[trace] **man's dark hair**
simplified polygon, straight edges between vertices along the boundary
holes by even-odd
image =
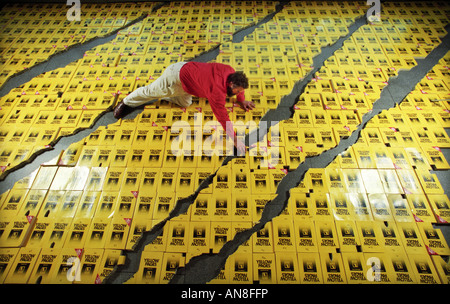
[[[247,89],[249,86],[248,79],[244,73],[239,71],[229,75],[227,79],[228,82],[231,82],[237,86],[244,87],[242,88]]]

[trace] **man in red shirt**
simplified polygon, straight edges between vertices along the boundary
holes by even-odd
[[[235,95],[237,100],[246,111],[256,108],[253,102],[245,100],[244,90],[248,88],[248,80],[244,73],[235,71],[232,67],[224,64],[216,63],[184,62],[179,62],[169,66],[158,79],[149,85],[139,88],[131,93],[120,102],[114,110],[114,117],[118,119],[124,117],[132,108],[137,107],[155,99],[162,99],[167,100],[182,107],[186,107],[192,104],[192,95],[203,98],[207,98],[214,114],[226,132],[227,136],[232,136],[239,155],[245,154],[245,144],[238,140],[234,133],[232,124],[225,106],[227,96],[231,97]]]

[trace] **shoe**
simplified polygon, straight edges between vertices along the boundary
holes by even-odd
[[[128,106],[122,101],[115,107],[113,114],[116,119],[120,119],[127,115],[129,113],[130,113],[132,108]]]

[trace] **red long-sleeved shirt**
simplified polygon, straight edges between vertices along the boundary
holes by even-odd
[[[216,118],[220,123],[228,135],[235,134],[231,123],[229,123],[227,128],[227,122],[230,121],[228,113],[225,107],[227,94],[227,77],[236,71],[232,67],[224,64],[215,63],[188,62],[180,69],[180,79],[184,90],[188,93],[195,96],[208,99],[213,112]],[[237,101],[241,102],[245,100],[245,95],[243,91],[240,94],[236,95]]]

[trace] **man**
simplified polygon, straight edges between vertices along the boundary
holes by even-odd
[[[216,63],[184,62],[179,62],[169,66],[158,79],[149,85],[139,88],[131,93],[118,104],[114,111],[114,116],[118,119],[123,117],[133,108],[144,104],[154,99],[162,99],[167,100],[182,107],[187,107],[192,104],[192,95],[203,98],[207,98],[215,117],[219,121],[226,132],[227,136],[232,136],[239,155],[244,155],[246,149],[245,144],[236,137],[225,106],[226,100],[226,95],[230,97],[236,95],[237,101],[246,112],[255,108],[254,102],[245,101],[244,90],[248,88],[248,80],[244,73],[235,71],[232,67],[224,64]]]

